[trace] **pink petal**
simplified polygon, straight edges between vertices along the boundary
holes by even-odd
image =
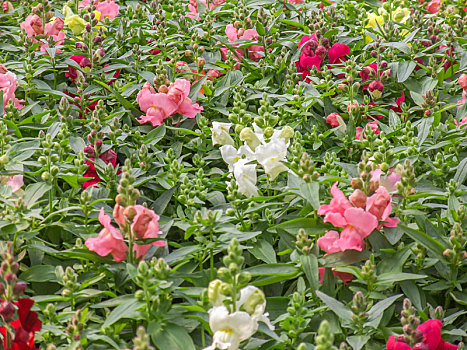
[[[238,40],[238,38],[237,29],[232,25],[234,24],[230,24],[226,26],[225,32],[230,42]]]
[[[322,59],[318,56],[307,56],[303,54],[300,57],[300,64],[302,67],[306,67],[310,69],[314,66],[316,67],[319,72],[322,61]]]
[[[366,237],[376,228],[378,224],[378,220],[373,214],[366,212],[360,208],[350,208],[345,211],[344,215],[347,221],[348,225],[351,225],[358,233],[362,239]]]

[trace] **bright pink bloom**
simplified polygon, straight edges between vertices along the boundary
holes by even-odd
[[[378,128],[378,123],[375,121],[374,121],[366,124],[365,128],[359,127],[356,128],[356,135],[355,139],[358,140],[362,137],[364,138],[362,139],[366,139],[364,131],[365,131],[366,127],[366,126],[370,126],[371,130],[375,132],[373,133],[380,134],[380,130]]]
[[[330,64],[333,64],[340,63],[346,60],[343,58],[348,54],[350,53],[350,47],[344,44],[335,43],[329,50],[328,55],[328,59]]]
[[[136,205],[132,207],[134,207],[137,213],[133,220],[132,227],[133,234],[135,234],[136,239],[153,239],[157,238],[162,233],[159,229],[158,220],[159,222],[159,216],[153,211],[140,205]],[[161,246],[165,246],[165,242],[161,240],[157,240],[153,242],[145,245],[135,244],[134,249],[137,253],[137,257],[144,257],[144,256],[151,245]]]
[[[119,14],[119,8],[120,8],[118,4],[116,4],[114,0],[103,0],[98,3],[96,7],[96,10],[101,13],[101,20],[103,16],[112,20]]]
[[[338,277],[343,281],[343,283],[347,285],[348,283],[354,279],[354,277],[353,275],[349,273],[336,271],[333,269],[332,268],[332,272],[335,278]],[[319,267],[318,270],[320,278],[320,279],[319,283],[322,284],[323,282],[324,277],[325,273],[325,268],[323,267]]]
[[[395,336],[391,336],[388,340],[386,346],[386,350],[410,350],[415,349],[438,350],[456,350],[458,346],[451,344],[447,343],[441,338],[441,334],[442,322],[437,319],[430,319],[423,323],[418,326],[417,329],[419,331],[423,334],[423,338],[421,342],[415,345],[413,348],[403,341],[397,340]]]
[[[109,254],[111,254],[116,262],[120,262],[126,258],[126,252],[128,249],[119,230],[112,225],[110,216],[106,215],[105,212],[104,207],[102,207],[99,214],[99,221],[104,227],[96,238],[88,238],[85,243],[89,250],[96,252],[99,256],[106,256]]]
[[[397,107],[393,106],[390,107],[393,111],[397,113],[401,113],[403,112],[401,108],[401,104],[405,101],[405,95],[404,91],[402,91],[401,96],[396,99],[396,103]]]
[[[392,199],[388,191],[384,186],[380,186],[372,196],[368,197],[366,205],[366,211],[374,215],[377,219],[386,222],[381,226],[392,227],[396,227],[399,222],[399,219],[389,217],[392,211],[392,205],[391,203]]]
[[[337,182],[332,185],[331,189],[331,193],[332,197],[330,204],[326,205],[321,205],[318,211],[318,215],[325,215],[324,222],[331,222],[334,226],[343,227],[342,225],[345,225],[346,221],[345,222],[344,214],[347,209],[352,207],[351,203],[348,200],[342,191],[337,188]]]
[[[426,6],[426,10],[432,14],[434,14],[438,12],[439,6],[441,1],[439,0],[431,0]]]

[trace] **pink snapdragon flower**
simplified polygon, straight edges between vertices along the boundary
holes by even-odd
[[[396,227],[399,222],[399,219],[389,217],[392,211],[392,199],[388,191],[384,186],[380,186],[375,192],[372,196],[368,197],[366,204],[366,211],[372,214],[380,221],[386,222],[378,227],[379,229],[381,226],[392,227]]]
[[[52,37],[55,43],[55,46],[64,44],[65,32],[61,32],[64,27],[64,22],[62,18],[57,17],[51,22],[45,24],[44,27],[42,20],[38,15],[34,14],[30,14],[19,26],[26,31],[28,38],[29,36],[34,43],[39,41],[33,37],[43,34],[47,37]],[[44,44],[40,46],[40,51],[45,51],[50,45]]]
[[[138,94],[136,99],[142,111],[147,114],[143,116],[137,121],[141,124],[149,122],[154,126],[162,125],[163,121],[167,118],[177,113],[185,116],[189,118],[194,118],[198,112],[203,111],[203,107],[200,107],[197,103],[193,104],[192,100],[188,96],[190,92],[191,85],[189,81],[184,79],[175,79],[177,80],[168,87],[165,86],[161,87],[157,93],[150,83],[145,83],[142,88],[142,89]]]
[[[110,216],[106,215],[103,207],[102,207],[99,214],[99,221],[104,227],[96,238],[88,238],[85,243],[89,250],[96,252],[99,256],[106,256],[109,254],[111,254],[116,262],[119,262],[125,259],[128,248],[124,241],[123,237],[119,230],[112,225]]]
[[[102,207],[99,216],[99,221],[104,227],[96,238],[89,238],[85,243],[89,250],[96,252],[99,256],[104,256],[111,254],[117,263],[125,259],[128,248],[120,231],[112,225],[110,216],[106,215]],[[137,212],[133,218],[131,224],[131,233],[134,237],[135,242],[133,249],[137,258],[143,258],[151,245],[160,246],[165,246],[165,242],[161,240],[157,240],[147,244],[137,244],[138,240],[145,239],[157,239],[162,233],[159,229],[159,217],[154,211],[139,205],[135,205],[131,207]],[[114,218],[121,230],[126,223],[124,215],[125,208],[117,204],[114,206]]]
[[[17,86],[16,77],[14,73],[8,71],[4,66],[0,64],[0,92],[2,93],[3,101],[3,109],[2,114],[4,113],[7,103],[11,100],[13,101],[16,108],[21,110],[24,106],[21,105],[21,102],[25,102],[22,100],[20,100],[15,97],[15,91]]]
[[[256,29],[246,29],[241,28],[239,29],[235,28],[233,24],[230,24],[226,26],[225,32],[229,40],[229,42],[233,42],[239,40],[247,40],[258,41],[258,33]],[[256,61],[264,56],[258,52],[264,52],[264,47],[259,45],[251,45],[245,48],[248,50],[248,57],[255,61]],[[243,56],[244,58],[244,49],[235,49],[236,55],[234,55],[234,60],[240,61]],[[224,60],[226,59],[228,50],[227,48],[221,48],[221,53]],[[237,46],[235,43],[233,46]]]
[[[432,14],[433,14],[437,13],[441,2],[441,0],[431,0],[426,6],[426,10]]]
[[[337,182],[331,187],[331,193],[333,197],[329,205],[321,205],[318,211],[318,215],[325,215],[324,222],[328,222],[335,226],[344,228],[340,234],[336,231],[332,230],[326,232],[326,234],[318,239],[318,244],[322,249],[328,253],[333,253],[348,250],[363,250],[364,246],[364,239],[377,227],[378,221],[376,217],[372,214],[367,212],[361,208],[353,207],[341,190],[337,189]]]
[[[116,1],[114,0],[95,0],[92,2],[96,7],[96,11],[100,12],[101,14],[101,19],[106,18],[110,18],[108,19],[113,20],[119,13],[120,6],[114,2]],[[79,7],[83,7],[90,6],[91,4],[91,0],[83,0],[79,2]]]

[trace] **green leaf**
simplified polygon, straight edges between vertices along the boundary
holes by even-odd
[[[355,336],[351,336],[347,337],[347,342],[349,343],[353,350],[361,350],[370,339],[372,337],[369,335],[353,335]]]
[[[427,275],[423,275],[408,273],[398,272],[396,273],[385,273],[378,276],[377,279],[376,284],[379,285],[391,283],[391,284],[394,283],[406,280],[421,279],[429,277]]]
[[[24,203],[25,203],[27,208],[30,208],[35,205],[38,200],[42,198],[43,195],[49,191],[52,187],[51,185],[44,182],[39,182],[28,185],[26,189],[23,197]]]
[[[341,302],[335,299],[320,291],[316,291],[317,296],[323,301],[326,305],[330,309],[340,318],[346,321],[351,322],[353,314],[351,310],[347,309]]]
[[[399,116],[391,109],[389,111],[389,127],[393,130],[397,130],[401,125],[401,121]]]
[[[406,61],[402,62],[399,62],[398,65],[397,74],[397,78],[399,83],[406,81],[416,67],[416,63],[413,61]]]
[[[259,36],[264,36],[265,34],[265,29],[261,22],[259,20],[256,24],[256,29]]]
[[[39,265],[37,266],[33,266],[20,275],[21,279],[27,282],[57,282],[55,271],[56,267],[51,265]]]
[[[429,134],[434,120],[434,119],[433,115],[432,117],[424,118],[418,125],[418,131],[419,145],[422,145],[424,141],[425,141]]]
[[[318,210],[320,206],[319,195],[319,183],[315,182],[305,182],[300,185],[300,191],[303,197],[312,205],[315,210]]]
[[[456,172],[454,176],[454,180],[460,185],[464,183],[464,182],[467,177],[467,157],[465,158],[463,158],[459,164]]]
[[[108,316],[102,326],[103,329],[112,325],[118,321],[123,318],[130,318],[137,319],[141,316],[139,311],[137,311],[144,303],[140,301],[133,297],[116,307]]]
[[[384,311],[389,307],[398,299],[403,295],[399,294],[380,301],[374,305],[372,307],[368,312],[369,317],[367,322],[363,325],[366,327],[367,326],[377,329],[381,321]]]
[[[311,286],[312,290],[316,291],[318,289],[319,285],[318,261],[315,255],[302,255],[300,256],[300,260],[302,267],[302,268]]]
[[[249,252],[253,254],[256,258],[265,262],[269,264],[277,263],[277,261],[275,251],[272,245],[267,241],[263,239],[259,239],[253,246],[253,247],[249,249]]]
[[[360,261],[367,260],[370,255],[370,251],[365,251],[347,250],[344,252],[338,252],[326,255],[322,258],[325,262],[323,266],[326,267],[330,267],[347,266],[355,263]]]
[[[429,250],[433,254],[439,259],[445,261],[443,253],[446,248],[444,245],[426,234],[420,231],[411,228],[401,224],[397,226],[402,229],[406,235],[412,238],[415,242],[419,243]]]
[[[148,331],[154,344],[161,350],[194,350],[196,349],[192,339],[184,327],[172,323],[168,323],[161,328],[155,321],[150,322],[148,327]]]
[[[238,70],[232,70],[234,71],[229,71],[217,84],[214,91],[214,97],[221,95],[224,92],[229,89],[233,88],[237,88],[244,78],[243,74]]]
[[[260,265],[254,266],[244,270],[248,272],[253,276],[257,276],[280,275],[293,275],[299,270],[294,266],[289,264],[281,263],[274,264]]]

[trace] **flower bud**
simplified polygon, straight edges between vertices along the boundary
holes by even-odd
[[[240,139],[245,142],[246,142],[249,147],[254,151],[255,151],[256,147],[260,145],[261,143],[259,139],[253,131],[249,128],[243,128],[240,133]]]

